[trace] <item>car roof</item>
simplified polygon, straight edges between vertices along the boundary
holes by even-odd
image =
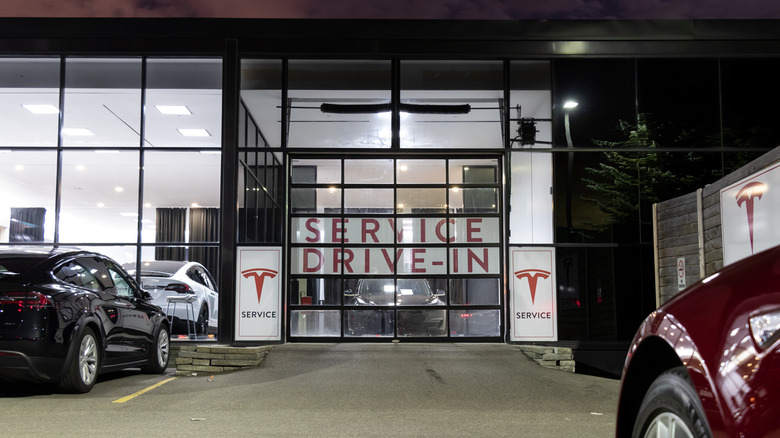
[[[164,272],[172,274],[176,273],[183,267],[189,264],[193,264],[195,262],[167,260],[160,260],[156,261],[141,261],[141,272]],[[131,262],[123,265],[127,270],[135,270],[136,266],[136,262]]]

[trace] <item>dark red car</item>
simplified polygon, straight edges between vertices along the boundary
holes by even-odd
[[[780,247],[776,247],[733,264],[692,286],[648,316],[639,329],[632,343],[624,366],[616,429],[617,437],[780,437],[780,298]]]

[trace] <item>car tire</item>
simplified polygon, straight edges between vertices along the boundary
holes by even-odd
[[[74,353],[69,364],[65,377],[59,384],[60,389],[65,392],[74,393],[87,393],[92,389],[96,381],[101,361],[99,343],[94,332],[91,328],[87,327],[81,333],[76,342]]]
[[[209,319],[209,315],[208,306],[204,303],[201,307],[195,326],[196,331],[196,335],[203,336],[207,335],[208,329]]]
[[[685,367],[681,366],[669,370],[660,375],[652,384],[646,393],[640,406],[632,435],[633,438],[688,437],[693,438],[712,437],[701,402],[698,397]]]
[[[142,367],[142,371],[147,374],[160,374],[166,372],[170,358],[170,335],[166,325],[161,325],[156,334],[152,348],[150,350],[146,365]]]

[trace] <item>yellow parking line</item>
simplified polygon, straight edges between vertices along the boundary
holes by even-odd
[[[124,403],[134,398],[143,394],[156,388],[177,378],[178,377],[173,377],[166,380],[157,383],[128,396],[118,399],[111,403]]]

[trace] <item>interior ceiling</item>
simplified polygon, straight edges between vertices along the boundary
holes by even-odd
[[[219,206],[220,156],[222,99],[220,90],[180,89],[150,89],[146,96],[146,140],[144,201],[153,207],[186,206],[196,203],[202,206]],[[51,150],[14,150],[14,147],[52,147],[57,145],[57,114],[33,114],[21,106],[27,104],[50,104],[58,108],[59,96],[56,89],[34,88],[0,88],[0,190],[3,194],[0,207],[46,207],[53,210],[56,170],[56,154]],[[289,93],[297,107],[290,115],[291,145],[318,147],[389,147],[389,115],[324,114],[319,109],[319,103],[386,102],[385,92],[365,91],[327,91],[308,90]],[[99,202],[115,207],[106,219],[137,210],[139,153],[135,151],[105,153],[67,150],[63,157],[63,208],[91,208]],[[501,145],[497,91],[436,92],[417,91],[401,95],[406,102],[469,104],[474,108],[469,114],[457,116],[418,115],[402,120],[402,127],[411,127],[416,147],[494,147]],[[66,91],[63,127],[87,128],[94,134],[87,137],[62,136],[65,147],[139,147],[141,95],[138,90],[78,88]],[[279,105],[281,94],[278,90],[247,90],[242,92],[242,100],[272,145],[279,146],[281,126]],[[549,117],[549,91],[513,91],[513,102],[522,102],[524,117]],[[154,107],[158,105],[186,105],[192,115],[163,115]],[[183,137],[178,128],[202,128],[209,132],[209,137]],[[186,153],[154,152],[154,148],[175,148],[179,147],[211,149],[210,154],[192,150]],[[458,144],[438,144],[436,138],[449,138]]]

